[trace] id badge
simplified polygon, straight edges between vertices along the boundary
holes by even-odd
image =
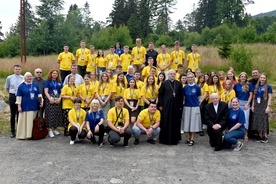
[[[32,101],[34,98],[34,93],[30,93],[30,97]]]
[[[167,64],[164,62],[162,62],[162,66],[165,66]]]
[[[96,116],[96,119],[99,119],[100,117],[98,113]]]
[[[129,103],[131,107],[134,107],[134,103],[135,102],[131,101]]]
[[[113,62],[110,62],[109,65],[111,68],[113,66]]]
[[[175,64],[178,64],[178,60],[175,60]]]
[[[54,94],[55,95],[59,94],[58,93],[56,89],[53,90]]]
[[[135,57],[138,59],[136,60],[140,60],[140,56]]]
[[[88,102],[89,98],[87,97],[86,96],[85,101]]]
[[[101,98],[104,102],[105,98],[105,95],[101,95]]]
[[[192,65],[195,67],[198,65],[195,63]]]
[[[257,103],[260,104],[261,102],[261,98],[259,96],[257,99]]]
[[[83,57],[82,55],[81,60],[84,60],[84,56]]]
[[[121,126],[117,126],[117,128],[119,131],[122,127]]]

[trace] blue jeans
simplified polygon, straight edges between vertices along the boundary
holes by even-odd
[[[231,131],[226,133],[224,137],[224,146],[228,147],[226,148],[231,148],[232,145],[237,143],[238,141],[238,139],[243,139],[245,134],[245,129],[244,127],[240,127],[239,129]]]
[[[97,70],[98,74],[98,80],[99,80],[102,73],[105,72],[106,68],[104,67],[98,67],[98,72]]]
[[[136,138],[134,139],[138,139],[139,141],[140,134],[146,134],[146,132],[140,129],[138,126],[134,125],[132,129],[133,133],[133,136]],[[153,129],[152,136],[147,139],[153,139],[158,135],[160,131],[160,127],[156,128],[154,131]]]

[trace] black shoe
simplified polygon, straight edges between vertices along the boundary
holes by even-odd
[[[148,139],[147,142],[151,144],[155,144],[155,141],[152,139]]]
[[[138,140],[140,139],[136,139],[135,138],[134,145],[138,145],[140,141]]]
[[[91,141],[93,144],[97,144],[96,143],[95,137],[91,137]]]
[[[10,138],[15,138],[16,137],[15,133],[11,133]]]
[[[124,145],[124,147],[129,147],[128,142],[125,142]]]
[[[258,136],[256,140],[256,142],[260,143],[261,142],[263,138],[259,136]]]
[[[224,148],[220,147],[216,147],[215,146],[214,151],[220,151]]]
[[[204,136],[204,131],[202,131],[200,132],[199,133],[200,136]]]

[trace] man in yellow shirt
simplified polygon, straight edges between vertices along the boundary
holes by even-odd
[[[111,146],[119,142],[121,138],[119,137],[124,137],[124,146],[127,147],[128,147],[128,141],[131,137],[132,133],[130,128],[129,127],[129,113],[127,109],[123,107],[124,105],[124,100],[122,96],[117,96],[115,99],[115,107],[111,108],[108,112],[107,116],[108,126],[110,129],[108,139],[108,140]]]
[[[137,71],[141,71],[141,69],[145,66],[146,58],[146,52],[147,54],[146,48],[141,45],[141,39],[139,38],[136,39],[136,44],[137,46],[132,49],[132,54],[131,52],[132,58],[133,63],[132,64],[136,72]]]
[[[170,54],[167,53],[166,45],[162,45],[161,48],[161,53],[158,54],[157,59],[157,67],[160,73],[162,71],[166,73],[166,77],[167,75],[167,71],[170,69],[171,65],[171,58]]]
[[[148,66],[144,67],[142,71],[142,80],[143,80],[149,76],[150,74],[150,70],[152,66],[153,68],[153,63],[154,61],[152,57],[149,57],[147,63],[148,61]],[[156,73],[155,75],[157,75]]]
[[[199,55],[196,51],[196,46],[194,43],[192,46],[192,53],[189,53],[187,57],[188,68],[190,68],[194,74],[195,72],[195,71],[198,67],[199,69],[199,62],[201,62],[201,58],[200,53]]]
[[[78,72],[83,78],[86,73],[87,61],[88,63],[87,58],[87,54],[88,56],[90,54],[90,50],[84,47],[86,46],[86,45],[84,41],[81,41],[80,43],[80,47],[82,48],[77,49],[76,54],[77,61],[78,67]]]
[[[181,82],[180,80],[180,76],[183,72],[183,65],[182,64],[178,64],[177,69],[176,75],[175,79]]]
[[[58,56],[57,63],[60,64],[60,74],[62,82],[64,82],[65,79],[67,75],[69,75],[71,72],[71,68],[72,64],[76,63],[75,62],[75,58],[74,55],[70,52],[69,51],[69,47],[68,45],[64,45],[63,50],[64,48],[64,52],[60,53]]]
[[[183,66],[185,58],[185,54],[184,51],[180,50],[180,45],[179,41],[175,41],[174,43],[174,47],[175,49],[171,54],[172,63],[171,68],[175,70],[177,70],[177,68],[178,64],[182,64]]]
[[[115,49],[114,46],[111,46],[110,49],[110,54],[107,55],[105,59],[106,63],[106,69],[108,69],[112,70],[113,74],[116,74],[116,67],[118,63],[119,59],[119,54],[118,56],[115,52],[114,54]]]
[[[125,76],[127,74],[127,70],[129,65],[131,64],[132,58],[132,57],[129,53],[129,46],[124,46],[124,53],[120,56],[119,61],[119,65],[123,66],[122,67],[122,70]]]
[[[90,53],[91,54],[87,55],[86,61],[87,59],[88,64],[87,62],[86,74],[91,74],[89,73],[94,72],[97,74],[95,75],[99,75],[97,73],[97,69],[96,60],[97,54],[94,53],[94,47],[92,44],[90,47]]]
[[[148,142],[152,144],[155,144],[154,138],[158,135],[160,131],[160,126],[159,128],[161,116],[159,110],[157,110],[157,106],[155,102],[152,101],[151,100],[148,108],[143,110],[139,113],[138,118],[135,125],[134,125],[132,129],[134,137],[135,137],[134,145],[138,145],[140,141],[139,140],[140,134],[146,134],[148,138],[147,141]]]

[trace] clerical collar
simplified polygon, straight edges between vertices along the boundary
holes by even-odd
[[[187,84],[190,86],[194,86],[196,84],[194,83],[192,84]]]
[[[168,79],[172,82],[174,82],[174,80]]]

